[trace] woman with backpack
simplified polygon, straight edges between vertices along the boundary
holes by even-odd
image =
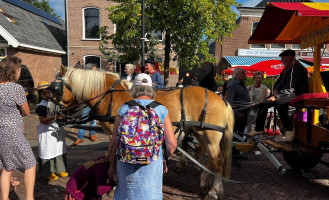
[[[158,200],[163,198],[162,191],[163,173],[168,171],[163,158],[161,144],[165,138],[167,156],[170,157],[174,152],[177,146],[177,141],[174,135],[172,124],[166,107],[153,100],[156,95],[152,87],[152,81],[149,75],[143,73],[137,75],[134,80],[132,89],[130,91],[131,96],[135,99],[124,104],[119,111],[119,117],[115,120],[113,134],[109,144],[109,157],[110,161],[109,178],[117,180],[117,184],[114,199],[142,199],[154,199]]]

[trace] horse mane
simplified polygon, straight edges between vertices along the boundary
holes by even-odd
[[[115,80],[120,80],[120,76],[119,75],[115,73],[95,70],[88,70],[73,68],[69,68],[64,77],[63,76],[63,81],[67,82],[71,87],[72,93],[77,99],[81,100],[85,100],[89,99],[91,94],[98,94],[105,89],[106,79],[107,78],[111,78]],[[131,83],[129,83],[125,80],[121,80],[120,83],[126,90],[129,90],[131,86]]]

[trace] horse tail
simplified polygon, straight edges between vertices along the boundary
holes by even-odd
[[[230,178],[231,173],[232,153],[232,141],[233,137],[234,121],[234,113],[232,108],[229,103],[226,105],[227,111],[227,122],[228,122],[226,126],[225,131],[223,134],[222,140],[220,144],[220,149],[221,149],[224,161],[223,168],[223,177],[228,178]]]

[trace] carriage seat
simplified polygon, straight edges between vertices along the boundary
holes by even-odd
[[[305,99],[306,100],[315,99],[328,99],[329,97],[328,93],[305,93],[307,94],[303,94],[296,97],[290,101],[290,105],[294,106],[294,105],[298,104],[299,105],[304,104]]]

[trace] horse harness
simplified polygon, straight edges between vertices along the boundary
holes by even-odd
[[[68,110],[72,108],[72,107],[76,107],[82,104],[90,101],[99,97],[101,97],[91,108],[92,112],[87,115],[88,116],[78,118],[73,122],[77,124],[82,124],[94,119],[102,121],[113,122],[117,116],[111,116],[113,105],[113,92],[120,91],[126,91],[124,90],[115,90],[115,88],[120,82],[120,80],[116,80],[109,90],[94,97],[78,104],[70,107],[66,108]],[[172,122],[173,126],[180,127],[180,132],[182,132],[184,126],[195,126],[212,130],[216,130],[224,133],[225,129],[224,127],[219,126],[207,123],[205,123],[205,119],[207,112],[208,97],[208,93],[206,88],[204,88],[205,92],[205,102],[204,107],[202,111],[202,121],[186,121],[186,115],[184,106],[183,95],[184,88],[181,88],[180,94],[181,112],[181,120],[178,122]],[[180,151],[190,159],[196,164],[204,170],[214,176],[224,181],[228,182],[241,184],[242,182],[232,180],[228,179],[216,174],[208,169],[192,157],[186,152],[184,150],[177,146],[177,149]],[[63,86],[64,84],[71,93],[72,91],[71,87],[64,81],[63,80],[59,81],[61,82],[55,81],[51,83],[51,90],[55,93],[61,98],[63,94]],[[111,94],[110,101],[108,108],[107,114],[103,116],[97,115],[94,112],[95,108],[97,108],[99,104],[103,101],[108,94]],[[64,107],[63,105],[59,104],[60,99],[56,101],[53,99],[51,99],[55,104],[57,108]],[[223,98],[222,98],[226,106],[228,105],[228,102]],[[67,118],[72,118],[68,115],[63,115]],[[62,125],[68,125],[73,123],[67,123]],[[62,114],[64,113],[60,112]]]
[[[182,87],[180,93],[181,112],[181,120],[178,122],[172,122],[172,125],[175,126],[179,126],[182,131],[183,129],[183,127],[186,126],[193,126],[210,129],[211,130],[216,130],[220,132],[224,132],[225,128],[223,127],[207,123],[205,123],[205,120],[207,112],[208,97],[208,93],[206,88],[204,88],[205,92],[205,103],[203,109],[201,113],[202,116],[201,121],[187,121],[186,118],[186,112],[185,112],[183,96],[184,87]],[[226,103],[228,102],[224,101],[226,105],[228,104]]]
[[[94,99],[101,97],[91,108],[91,112],[88,115],[77,118],[64,125],[67,125],[73,122],[77,124],[83,124],[91,120],[96,120],[110,122],[114,122],[117,116],[112,116],[113,102],[113,93],[120,91],[127,91],[125,90],[116,90],[115,88],[120,82],[120,80],[116,80],[112,86],[106,91],[92,98],[74,105],[67,108],[63,107],[67,110],[71,109],[85,103],[89,102]],[[206,113],[207,115],[208,95],[208,90],[204,87],[205,93],[205,103],[203,109],[201,113],[202,117],[201,116],[201,121],[187,121],[186,118],[186,112],[185,112],[183,96],[184,90],[184,86],[180,92],[181,114],[181,120],[178,122],[172,122],[172,126],[179,126],[182,131],[184,126],[193,126],[224,132],[226,128],[208,123],[205,123]],[[51,90],[55,93],[61,98],[63,94],[63,85],[71,92],[73,91],[68,83],[60,78],[61,82],[55,81],[51,83]],[[106,115],[99,115],[95,114],[95,110],[105,98],[109,94],[111,95],[107,113]],[[64,107],[59,104],[60,98],[55,104]],[[226,105],[228,103],[223,99]],[[66,114],[65,117],[69,117]],[[68,118],[72,119],[71,117]],[[63,114],[63,112],[60,113]]]
[[[71,86],[61,79],[60,80],[62,81],[55,81],[51,83],[51,90],[60,97],[58,100],[51,99],[58,109],[63,109],[61,110],[57,110],[58,113],[63,114],[68,121],[63,124],[64,125],[77,124],[83,124],[89,121],[94,120],[105,121],[110,122],[114,122],[114,121],[116,117],[111,115],[113,107],[113,92],[122,91],[127,91],[125,90],[116,90],[115,88],[120,82],[120,80],[116,80],[112,86],[106,91],[92,98],[72,106],[70,106],[66,108],[58,102],[61,100],[63,93],[63,86],[65,85],[66,88],[71,92],[72,92]],[[84,104],[100,97],[101,97],[91,108],[91,112],[87,115],[80,117],[73,118],[69,115],[65,114],[66,112],[65,111],[69,110],[82,104]],[[105,98],[108,94],[111,94],[110,101],[106,115],[99,115],[95,114],[95,110]]]

